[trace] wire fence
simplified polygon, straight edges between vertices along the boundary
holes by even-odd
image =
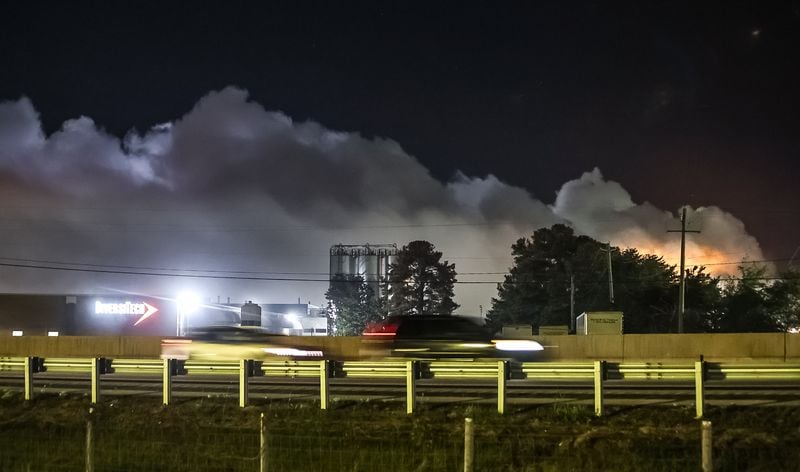
[[[387,425],[379,421],[299,421],[269,418],[262,437],[258,411],[252,411],[246,424],[236,426],[153,416],[126,420],[121,416],[94,412],[77,421],[55,417],[47,421],[33,421],[20,417],[0,423],[0,470],[12,472],[49,471],[221,471],[274,472],[341,471],[353,472],[462,471],[465,463],[465,431],[463,417],[454,416],[445,422],[401,421]],[[647,426],[623,428],[585,424],[556,429],[544,429],[535,423],[506,425],[496,421],[483,422],[478,417],[474,429],[474,471],[680,471],[701,470],[701,432],[698,424],[682,429]],[[716,427],[713,441],[714,470],[730,471],[779,470],[799,470],[800,449],[784,440],[795,441],[797,437],[783,438],[741,430]]]

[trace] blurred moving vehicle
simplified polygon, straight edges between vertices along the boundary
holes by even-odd
[[[363,335],[361,356],[372,358],[399,357],[427,359],[448,358],[503,358],[528,359],[543,348],[538,342],[527,340],[494,339],[490,333],[482,327],[464,317],[448,315],[400,315],[389,317],[383,321],[368,326]]]
[[[238,360],[242,359],[259,360],[273,359],[277,357],[302,359],[313,358],[322,359],[324,354],[321,347],[297,342],[297,338],[279,334],[268,333],[258,328],[229,326],[213,326],[193,330],[186,338],[167,338],[162,340],[161,347],[161,359],[198,360]]]

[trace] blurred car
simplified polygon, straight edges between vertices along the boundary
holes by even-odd
[[[321,347],[305,343],[298,343],[297,338],[279,334],[268,333],[258,328],[227,326],[213,326],[194,330],[185,338],[167,338],[162,340],[161,347],[161,358],[165,359],[194,360],[238,360],[242,359],[259,360],[273,359],[277,357],[302,359],[313,358],[321,359],[324,355]]]
[[[491,333],[465,317],[446,315],[402,315],[389,317],[381,322],[369,325],[363,334],[361,353],[363,357],[375,358],[398,357],[428,359],[447,358],[529,358],[535,353],[544,349],[540,344],[531,340],[494,339]]]

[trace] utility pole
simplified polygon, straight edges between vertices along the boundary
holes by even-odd
[[[685,206],[682,210],[681,219],[681,230],[668,230],[667,232],[681,232],[680,272],[680,283],[679,296],[678,319],[678,333],[683,333],[684,331],[685,290],[685,239],[686,233],[701,233],[697,230],[686,230],[686,209]]]
[[[609,282],[608,281],[609,287],[609,301],[612,305],[614,302],[613,277],[613,275],[611,260],[611,251],[610,242],[607,242],[605,252],[607,252],[607,262]]]
[[[574,275],[570,272],[570,312],[571,328],[571,332],[575,332],[576,326],[576,320],[574,306],[574,294],[575,290],[574,281]]]

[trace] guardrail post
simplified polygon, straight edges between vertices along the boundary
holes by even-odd
[[[701,360],[695,362],[695,388],[696,418],[703,418],[704,414],[704,385],[706,373],[706,368],[705,361]]]
[[[320,405],[321,409],[325,410],[328,408],[329,398],[329,360],[321,360],[319,368],[320,384]]]
[[[25,400],[32,400],[34,395],[33,384],[33,375],[35,371],[35,367],[37,362],[37,358],[33,357],[25,357],[24,364],[24,396]]]
[[[241,359],[239,362],[239,406],[243,408],[247,406],[249,398],[249,388],[250,360]]]
[[[605,375],[606,365],[606,361],[594,361],[594,410],[596,416],[602,416],[604,413],[604,394],[603,389],[604,385],[603,382]]]
[[[464,456],[464,472],[474,472],[474,424],[472,418],[465,418]]]
[[[416,402],[416,384],[417,364],[414,360],[406,361],[406,370],[405,374],[406,382],[406,406],[407,414],[412,414],[415,408]]]
[[[508,365],[506,361],[498,361],[497,366],[497,409],[499,414],[504,414],[507,402],[506,393],[506,389],[507,369]]]
[[[104,368],[104,358],[93,358],[91,364],[91,403],[94,404],[98,403],[100,396],[100,377],[102,373],[102,369]]]
[[[712,423],[709,421],[702,421],[701,426],[701,437],[702,459],[702,472],[713,472],[712,439]]]
[[[162,382],[163,386],[162,393],[162,405],[169,405],[171,401],[172,379],[172,368],[174,361],[171,359],[163,359],[162,376]]]

